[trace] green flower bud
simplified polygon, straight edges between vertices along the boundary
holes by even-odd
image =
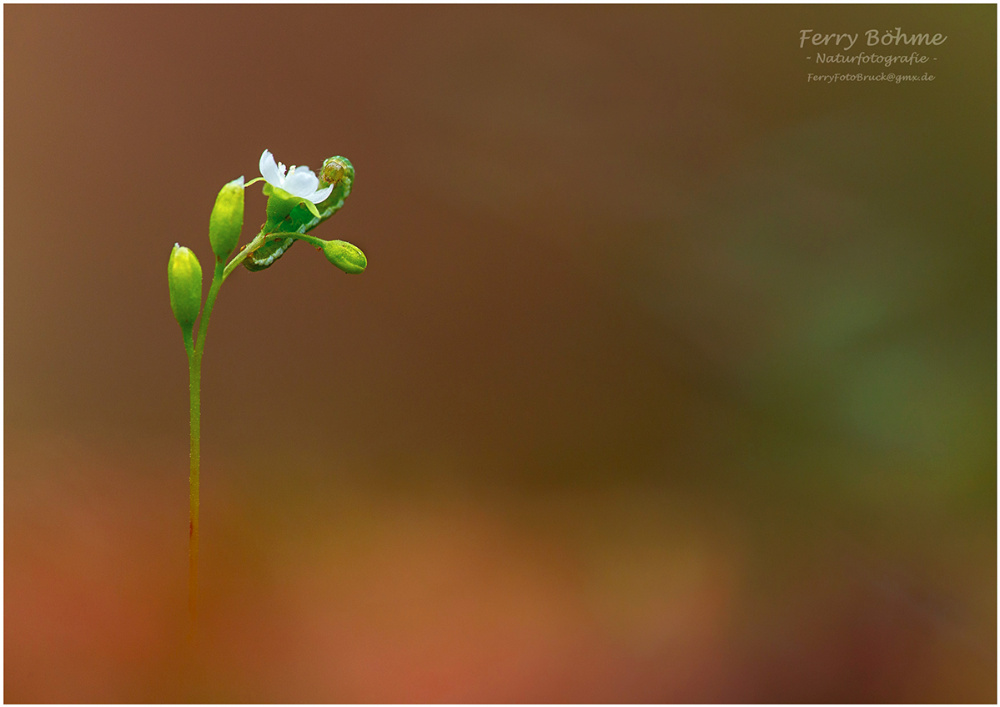
[[[168,282],[171,305],[175,318],[184,330],[191,328],[200,311],[202,294],[202,269],[194,253],[189,249],[175,244],[168,260]]]
[[[238,244],[243,223],[244,209],[244,177],[226,184],[220,191],[210,217],[209,236],[212,249],[218,259],[223,260],[234,252]]]
[[[324,254],[331,263],[348,274],[358,274],[364,271],[367,265],[367,260],[363,252],[355,246],[345,241],[335,240],[325,242],[323,248]]]

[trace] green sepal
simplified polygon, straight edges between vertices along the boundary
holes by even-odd
[[[320,214],[316,205],[312,202],[304,198],[301,203],[307,208],[314,218],[319,218]]]
[[[319,212],[315,204],[307,199],[295,196],[284,190],[268,183],[262,188],[262,193],[268,197],[267,208],[267,222],[265,232],[274,232],[279,224],[288,216],[297,205],[301,204],[305,206],[315,219],[319,217]]]

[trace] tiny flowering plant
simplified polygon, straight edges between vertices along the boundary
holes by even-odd
[[[353,186],[354,169],[349,160],[340,156],[328,158],[319,177],[306,166],[286,168],[275,160],[270,151],[264,149],[259,162],[261,177],[245,183],[242,176],[225,184],[219,193],[209,219],[209,240],[215,260],[211,285],[202,307],[202,269],[194,252],[175,243],[168,262],[168,284],[171,308],[180,327],[189,365],[190,411],[190,443],[189,606],[193,631],[197,614],[197,587],[200,493],[200,417],[201,365],[210,316],[222,284],[241,263],[253,273],[268,268],[297,240],[304,240],[323,253],[327,260],[346,273],[359,274],[367,268],[367,258],[357,246],[342,240],[325,241],[307,233],[335,214],[343,205]],[[261,180],[266,182],[263,191],[268,198],[265,222],[256,237],[237,251],[244,215],[244,189]]]

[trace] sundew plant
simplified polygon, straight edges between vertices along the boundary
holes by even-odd
[[[207,296],[202,307],[202,268],[195,254],[188,248],[175,244],[168,260],[168,282],[171,308],[181,329],[189,367],[190,393],[190,457],[189,606],[193,629],[197,615],[200,485],[200,410],[201,364],[210,317],[222,285],[239,265],[251,272],[259,272],[272,266],[299,239],[319,249],[331,263],[346,273],[359,275],[367,266],[366,256],[356,246],[341,240],[322,240],[307,233],[340,210],[350,192],[354,179],[354,169],[347,157],[335,156],[325,160],[318,176],[306,166],[285,168],[265,149],[258,162],[262,176],[245,183],[243,176],[224,185],[218,195],[209,220],[209,240],[214,256],[213,275]],[[244,189],[259,181],[264,181],[263,193],[268,197],[265,222],[257,235],[237,252],[244,218]]]

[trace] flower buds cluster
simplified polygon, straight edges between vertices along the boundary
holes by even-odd
[[[338,156],[325,159],[319,176],[305,166],[286,168],[266,149],[260,159],[261,178],[266,182],[263,191],[267,198],[267,219],[258,236],[241,259],[248,270],[257,271],[270,266],[296,239],[341,208],[353,182],[354,168],[348,159]],[[209,241],[216,259],[215,278],[228,274],[224,263],[237,249],[243,225],[246,183],[243,176],[222,186],[209,219]],[[202,301],[202,270],[195,253],[175,243],[168,262],[168,282],[171,307],[175,318],[186,333],[190,333],[200,313]],[[367,260],[361,249],[344,241],[322,241],[308,237],[311,243],[320,244],[326,258],[345,273],[356,274],[366,270]],[[276,234],[272,242],[264,243],[267,234]],[[322,216],[317,205],[323,206]]]

